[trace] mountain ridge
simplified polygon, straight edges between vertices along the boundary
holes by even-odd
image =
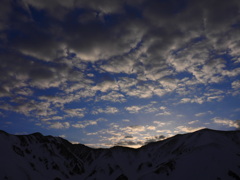
[[[117,146],[110,148],[91,148],[81,144],[72,144],[68,141],[60,137],[49,136],[45,136],[40,133],[33,133],[29,135],[12,135],[0,130],[0,144],[3,146],[0,149],[1,160],[0,167],[0,179],[49,179],[56,180],[71,179],[73,180],[82,179],[164,179],[168,180],[179,179],[233,179],[240,179],[240,131],[222,131],[207,129],[203,129],[192,133],[176,135],[170,138],[157,142],[152,142],[137,149],[125,147]],[[201,173],[200,177],[195,175]]]

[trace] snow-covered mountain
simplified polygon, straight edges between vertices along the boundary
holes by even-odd
[[[161,180],[240,180],[240,131],[220,131],[205,129],[196,132],[182,135],[178,135],[162,141],[151,143],[138,149],[134,149],[123,147],[115,147],[108,149],[93,149],[80,144],[72,144],[60,137],[44,136],[39,133],[35,133],[30,135],[11,135],[0,130],[0,180],[61,180],[67,179],[76,180],[88,179],[111,180],[134,180],[141,179],[152,180],[156,179]]]

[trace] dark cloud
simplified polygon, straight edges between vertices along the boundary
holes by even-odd
[[[129,139],[130,137],[130,139],[134,137],[130,135],[128,135],[123,138]]]
[[[146,144],[153,142],[156,142],[162,140],[166,138],[164,135],[158,135],[160,136],[155,136],[146,140],[145,143]]]
[[[108,101],[112,100],[103,96],[110,92],[116,92],[111,94],[113,102],[125,102],[125,96],[132,96],[142,98],[149,98],[155,95],[160,96],[176,91],[183,93],[187,86],[192,86],[193,81],[197,84],[205,84],[219,83],[230,77],[237,77],[240,73],[238,63],[240,42],[239,34],[240,10],[240,2],[236,0],[227,1],[211,0],[198,1],[178,0],[149,0],[133,1],[123,0],[111,1],[105,0],[100,3],[96,0],[90,1],[85,0],[81,1],[37,0],[8,1],[4,0],[0,9],[0,71],[0,97],[10,97],[14,98],[18,95],[25,96],[34,94],[34,88],[45,90],[51,88],[58,89],[51,103],[59,102],[66,103],[72,102],[74,98],[89,97],[94,96],[97,91],[105,94],[101,94],[99,99]],[[236,89],[239,83],[235,81],[231,81],[232,87]],[[56,98],[60,90],[64,99]],[[186,98],[181,102],[192,102],[191,98]],[[187,77],[179,76],[182,72],[187,73]],[[48,101],[41,96],[40,101]],[[93,76],[85,76],[91,72]],[[103,71],[107,76],[102,76]],[[119,75],[116,79],[115,74]]]
[[[144,27],[141,21],[132,20],[127,14],[123,15],[118,13],[118,9],[125,8],[122,4],[124,2],[115,2],[113,3],[109,1],[99,3],[97,2],[90,2],[73,3],[73,1],[69,1],[69,3],[64,3],[60,1],[52,1],[50,2],[44,1],[40,3],[32,0],[13,3],[12,12],[12,17],[10,22],[8,22],[11,26],[11,30],[7,28],[5,29],[7,34],[9,45],[10,46],[14,47],[23,53],[42,59],[51,60],[65,54],[60,53],[66,48],[77,54],[81,59],[88,60],[108,59],[113,56],[129,52],[133,48],[134,48],[141,39],[141,34],[143,33]],[[63,13],[63,17],[59,20],[54,17],[54,14],[61,14],[62,10],[56,11],[56,10],[65,8],[65,13]],[[129,11],[122,11],[123,14]],[[22,8],[20,12],[18,8]]]
[[[62,76],[61,78],[62,73],[67,73],[68,66],[63,66],[60,64],[50,64],[44,63],[40,61],[32,59],[20,53],[13,51],[5,51],[1,53],[0,52],[1,62],[0,68],[1,70],[0,75],[2,84],[6,87],[8,87],[9,91],[10,91],[15,88],[19,88],[27,86],[36,86],[40,88],[46,88],[50,87],[55,86],[54,83],[58,83],[62,81]]]
[[[144,142],[142,141],[137,141],[129,140],[127,139],[131,139],[134,137],[130,135],[128,135],[124,137],[127,140],[122,140],[116,143],[115,146],[139,146],[137,147],[142,146],[148,144],[152,142],[156,142],[162,140],[166,138],[164,135],[156,136],[150,138],[146,138],[148,139]]]
[[[139,141],[121,141],[117,143],[116,142],[115,146],[142,146],[143,144],[143,142]]]
[[[115,56],[124,54],[129,52],[136,47],[139,42],[143,42],[148,58],[143,61],[147,70],[152,70],[151,66],[164,66],[166,58],[172,50],[177,49],[193,38],[205,34],[206,37],[221,30],[219,33],[226,33],[231,29],[231,25],[236,24],[239,19],[239,2],[235,1],[228,2],[222,1],[180,1],[173,0],[165,1],[158,1],[154,0],[148,1],[143,1],[140,3],[124,1],[104,1],[100,3],[96,1],[75,1],[64,2],[60,1],[41,1],[30,0],[14,3],[15,10],[19,5],[22,11],[12,12],[13,17],[10,21],[11,27],[11,32],[6,29],[9,44],[23,53],[40,58],[50,60],[60,56],[67,55],[63,53],[66,48],[78,55],[81,59],[95,61],[99,59],[108,59]],[[57,14],[62,14],[62,18],[58,20],[53,16]],[[139,15],[135,16],[130,15],[137,10]],[[217,40],[220,36],[212,37]],[[121,66],[121,62],[115,65]]]
[[[240,120],[236,120],[235,122],[237,126],[236,129],[239,130],[240,130]]]
[[[6,0],[2,0],[4,1],[1,1],[1,7],[2,7],[0,11],[0,30],[4,30],[7,26],[7,23],[9,19],[9,15],[11,12],[11,1]],[[0,36],[0,40],[1,39],[5,37]]]

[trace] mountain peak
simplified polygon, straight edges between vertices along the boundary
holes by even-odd
[[[183,179],[240,179],[239,169],[240,165],[240,131],[220,131],[208,129],[203,129],[196,132],[178,135],[158,142],[148,144],[139,149],[135,149],[123,147],[113,147],[109,149],[95,149],[79,144],[72,144],[61,138],[50,136],[44,136],[40,133],[34,133],[30,135],[23,135],[19,136],[13,135],[3,136],[6,132],[0,130],[0,141],[1,145],[0,152],[1,159],[0,168],[0,179],[68,179],[164,179],[168,180]]]

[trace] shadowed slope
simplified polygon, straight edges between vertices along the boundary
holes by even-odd
[[[225,179],[240,179],[240,131],[220,131],[205,129],[193,133],[178,135],[162,141],[150,143],[138,149],[134,149],[123,147],[115,147],[108,149],[95,149],[79,144],[72,144],[60,137],[44,136],[39,133],[35,133],[30,135],[11,135],[0,130],[0,142],[1,146],[0,151],[1,160],[0,167],[0,179],[65,179],[167,179],[171,180],[176,179]]]

